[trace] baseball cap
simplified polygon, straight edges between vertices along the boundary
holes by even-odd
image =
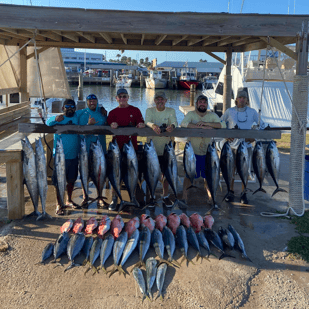
[[[157,91],[155,94],[154,99],[158,98],[156,97],[161,97],[166,100],[166,98],[167,100],[166,95],[164,91]]]
[[[239,88],[237,93],[237,97],[235,98],[243,97],[248,98],[248,94],[246,90],[244,89],[246,88]]]
[[[86,100],[98,100],[96,95],[92,94],[91,94],[87,96]]]
[[[76,106],[76,104],[74,100],[70,99],[66,99],[63,103],[63,106],[67,105],[71,105]]]
[[[196,102],[199,100],[203,99],[206,100],[207,104],[208,102],[208,98],[204,95],[199,95],[196,100]]]
[[[124,88],[120,88],[119,90],[118,88],[117,95],[118,96],[120,94],[128,94],[127,90]]]

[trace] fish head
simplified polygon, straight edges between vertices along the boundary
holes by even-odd
[[[210,215],[206,215],[204,218],[204,226],[207,228],[211,229],[214,223],[214,218]]]

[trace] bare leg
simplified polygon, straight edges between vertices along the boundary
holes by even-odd
[[[186,177],[184,178],[183,187],[183,194],[182,199],[183,199],[186,204],[188,200],[188,192],[187,190],[191,184],[191,181]]]
[[[204,177],[204,186],[207,193],[208,200],[211,201],[212,201],[212,197],[206,180]]]
[[[164,197],[168,195],[168,192],[169,186],[168,182],[166,178],[164,178],[163,183],[163,195]]]

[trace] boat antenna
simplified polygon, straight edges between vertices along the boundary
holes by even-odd
[[[242,0],[242,3],[240,13],[242,13],[243,7],[245,0]]]

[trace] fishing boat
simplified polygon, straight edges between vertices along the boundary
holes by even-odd
[[[131,87],[133,81],[132,74],[123,74],[125,75],[121,75],[117,78],[115,82],[115,86],[121,88],[127,88]]]
[[[145,79],[146,87],[146,88],[155,89],[162,89],[167,87],[167,83],[168,81],[166,72],[158,70],[151,70],[150,73],[149,77]]]
[[[187,68],[181,69],[181,74],[178,82],[179,86],[179,88],[186,89],[190,89],[190,88],[193,83],[196,87],[197,88],[199,84],[199,83],[197,80],[197,74],[196,69],[185,67]]]

